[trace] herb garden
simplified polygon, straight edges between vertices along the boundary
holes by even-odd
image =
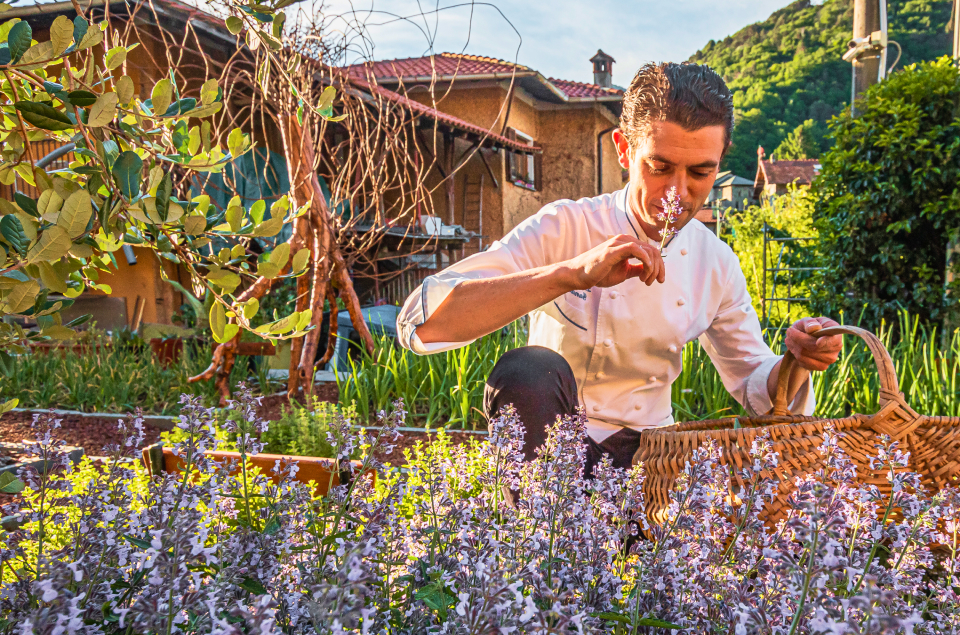
[[[860,120],[842,114],[831,124],[836,145],[823,156],[824,174],[811,190],[791,194],[733,215],[724,238],[738,256],[752,297],[784,280],[767,269],[761,231],[820,236],[819,249],[787,248],[786,259],[806,270],[793,287],[817,305],[876,334],[877,340],[845,339],[838,362],[813,376],[815,419],[778,412],[752,417],[732,398],[699,341],[682,348],[682,372],[672,385],[674,461],[651,443],[630,470],[615,469],[608,457],[586,474],[586,416],[558,418],[534,461],[523,461],[524,427],[510,407],[488,422],[483,413],[485,381],[503,354],[528,343],[524,318],[457,350],[417,356],[388,335],[369,332],[351,277],[357,256],[380,234],[414,223],[421,210],[395,201],[389,187],[432,197],[422,165],[398,176],[388,171],[422,142],[423,126],[381,91],[337,72],[345,45],[331,46],[321,17],[284,14],[292,0],[213,6],[215,26],[229,34],[233,52],[201,72],[176,57],[177,49],[203,48],[188,19],[179,44],[134,41],[145,14],[125,21],[77,4],[75,17],[51,16],[47,37],[39,39],[26,19],[0,20],[0,184],[20,189],[0,202],[0,413],[28,438],[2,439],[0,455],[16,444],[16,465],[0,464],[0,635],[59,634],[534,633],[943,634],[960,632],[960,336],[956,273],[957,158],[960,154],[960,70],[948,59],[908,67],[868,93]],[[129,331],[105,333],[82,318],[63,317],[82,293],[108,294],[122,248],[135,245],[160,263],[158,279],[180,291],[194,335],[178,343],[173,359]],[[272,142],[287,163],[288,192],[250,196],[235,166]],[[75,448],[64,442],[63,418],[108,417],[110,445]],[[338,309],[346,310],[357,340],[326,385],[314,379],[336,352]],[[780,305],[764,334],[775,353],[784,352],[782,329],[805,308]],[[148,47],[170,60],[169,73],[150,80],[130,60]],[[265,351],[272,344],[289,346],[288,372],[271,374]],[[71,159],[49,169],[34,146],[53,140]],[[882,192],[886,203],[868,215],[853,213]],[[866,147],[883,158],[878,162],[850,160]],[[370,228],[347,205],[362,198]]]

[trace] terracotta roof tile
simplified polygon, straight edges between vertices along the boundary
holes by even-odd
[[[510,75],[515,72],[530,72],[529,67],[490,57],[449,53],[441,53],[433,56],[377,61],[351,66],[351,74],[362,73],[368,69],[377,80],[392,79],[411,79],[419,77],[431,77],[435,73],[438,78],[475,75],[498,74]]]
[[[548,79],[569,98],[591,98],[612,96],[623,97],[623,91],[615,88],[607,88],[592,84],[553,78]]]
[[[809,160],[781,161],[761,161],[761,166],[766,184],[777,185],[784,185],[793,183],[805,185],[809,185],[814,179],[820,168],[819,160],[811,159]]]
[[[408,98],[400,94],[356,76],[350,78],[350,83],[362,89],[378,95],[407,109],[416,116],[425,116],[436,120],[452,127],[490,139],[495,145],[525,152],[532,152],[538,153],[542,150],[537,146],[532,147],[507,138],[482,127],[468,122]]]
[[[709,207],[703,207],[695,214],[695,219],[703,223],[715,223],[714,210]]]
[[[450,53],[442,53],[432,56],[366,62],[348,67],[351,75],[388,82],[401,80],[408,81],[422,81],[435,76],[438,80],[484,75],[490,75],[508,78],[517,74],[536,75],[544,82],[551,84],[569,99],[585,99],[609,97],[622,97],[624,91],[614,88],[605,88],[592,84],[552,78],[548,79],[526,66],[490,57]]]

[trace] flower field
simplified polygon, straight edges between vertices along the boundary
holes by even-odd
[[[106,463],[71,466],[59,449],[54,419],[39,417],[35,452],[57,467],[47,474],[28,473],[20,504],[6,511],[8,532],[1,552],[0,632],[184,633],[649,633],[680,629],[690,633],[953,633],[960,625],[956,581],[960,493],[953,491],[924,492],[916,475],[904,472],[903,449],[888,441],[875,452],[892,485],[892,494],[857,485],[850,461],[839,449],[837,435],[826,435],[817,451],[825,454],[827,468],[800,481],[788,519],[768,528],[758,518],[777,485],[762,476],[778,459],[763,436],[752,448],[753,463],[739,472],[744,486],[731,497],[731,473],[719,465],[716,447],[699,452],[676,484],[664,524],[651,526],[643,514],[643,465],[626,472],[601,463],[594,475],[583,475],[583,420],[559,420],[536,461],[521,462],[522,426],[510,411],[493,421],[491,437],[472,448],[438,443],[411,451],[406,471],[386,469],[372,457],[395,439],[406,415],[401,404],[379,419],[386,431],[375,438],[351,431],[350,421],[340,417],[329,425],[328,441],[352,479],[321,497],[295,479],[296,465],[278,462],[271,475],[246,470],[246,458],[260,451],[268,423],[257,418],[252,397],[242,394],[227,418],[241,454],[239,465],[218,464],[201,453],[216,446],[216,412],[185,396],[179,422],[182,472],[150,477],[137,461],[124,461],[137,449],[140,421],[122,422],[131,438]],[[345,460],[359,450],[359,463]],[[7,478],[5,489],[21,486]]]

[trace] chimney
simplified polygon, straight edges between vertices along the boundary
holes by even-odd
[[[598,49],[597,53],[590,59],[593,65],[594,84],[602,87],[609,88],[612,86],[612,66],[615,61],[615,59]]]

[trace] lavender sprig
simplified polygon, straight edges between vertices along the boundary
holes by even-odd
[[[683,211],[681,201],[676,187],[671,187],[667,192],[667,199],[660,199],[663,207],[663,212],[657,215],[657,219],[665,223],[664,228],[660,230],[661,241],[660,246],[660,253],[662,257],[664,247],[668,239],[677,233],[677,230],[671,225],[676,223]]]

